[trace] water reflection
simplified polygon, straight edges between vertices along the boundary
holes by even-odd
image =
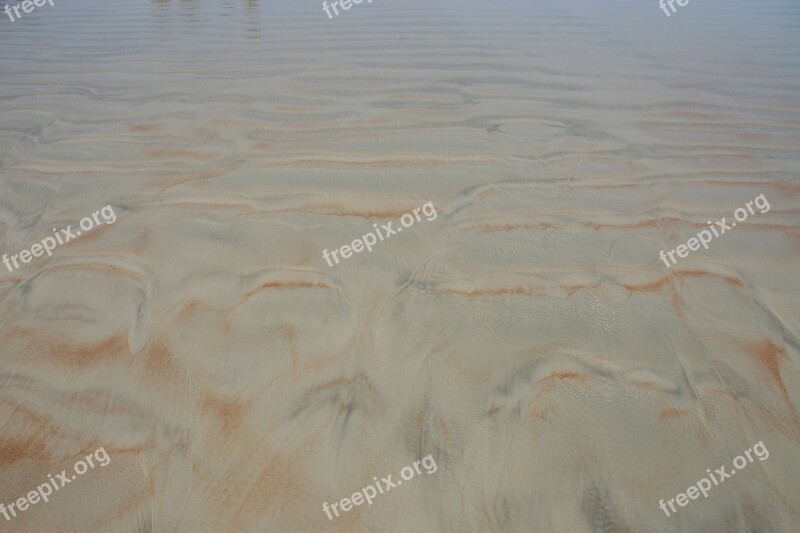
[[[261,23],[260,0],[219,0],[203,7],[201,0],[174,0],[176,6],[173,11],[173,0],[150,0],[152,16],[160,31],[175,31],[178,20],[172,17],[175,13],[179,19],[187,20],[191,31],[196,30],[201,17],[201,7],[213,11],[216,7],[215,18],[229,21],[237,28],[244,28],[248,38],[260,39]]]
[[[260,5],[260,0],[244,0],[245,8],[245,16],[247,23],[247,28],[248,38],[256,39],[260,39],[261,22]]]

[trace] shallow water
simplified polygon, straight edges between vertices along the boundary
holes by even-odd
[[[800,521],[800,312],[799,287],[800,5],[793,1],[691,1],[667,18],[655,2],[437,2],[372,0],[329,20],[318,2],[55,0],[12,22],[0,11],[0,251],[10,257],[109,205],[117,218],[11,270],[0,265],[0,500],[7,506],[102,446],[111,458],[11,519],[0,518],[3,531],[412,531],[429,532],[797,531]],[[438,467],[329,520],[322,508],[429,455]],[[667,517],[658,506],[761,442],[770,452]],[[323,256],[430,201],[437,213],[329,267]],[[769,204],[668,268],[658,253],[671,251],[763,193]]]

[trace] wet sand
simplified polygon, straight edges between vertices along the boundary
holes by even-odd
[[[800,8],[792,1],[691,1],[668,19],[653,1],[502,3],[373,0],[329,20],[318,2],[169,1],[95,3],[55,1],[14,22],[0,19],[0,254],[14,254],[109,204],[118,218],[12,272],[0,265],[0,499],[7,506],[102,445],[111,459],[8,521],[0,515],[0,531],[296,532],[329,531],[434,532],[797,531],[800,520],[800,280],[800,183]],[[438,215],[332,267],[321,256],[430,200]],[[668,518],[658,506],[761,441],[770,453]],[[658,257],[763,193],[771,205],[668,269]],[[430,454],[439,467],[331,520],[321,509]]]

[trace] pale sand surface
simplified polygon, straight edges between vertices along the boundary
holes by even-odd
[[[667,19],[654,1],[437,2],[373,0],[327,20],[319,1],[56,1],[17,21],[0,20],[0,253],[13,254],[110,203],[118,219],[11,272],[0,264],[0,501],[7,505],[102,445],[112,459],[7,522],[0,514],[0,531],[235,532],[373,531],[378,532],[795,532],[800,530],[800,217],[800,6],[794,1],[692,1]],[[321,253],[338,247],[431,200],[439,215],[329,268]],[[438,471],[420,475],[329,522],[321,508],[431,453]],[[770,453],[668,518],[658,506],[761,440]],[[763,192],[771,206],[667,269],[658,257]]]

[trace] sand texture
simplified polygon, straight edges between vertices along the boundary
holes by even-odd
[[[102,446],[110,458],[9,520],[0,515],[0,532],[565,532],[800,532],[800,5],[794,0],[692,0],[669,18],[652,2],[372,0],[328,19],[318,1],[56,0],[15,21],[0,20],[0,254],[14,255],[109,205],[117,217],[11,271],[0,263],[0,500],[6,507]],[[658,506],[761,441],[770,457],[756,460],[668,517]],[[329,520],[322,508],[357,491],[430,455],[437,467]],[[658,254],[675,248],[763,193],[769,205],[668,268]],[[322,256],[429,202],[437,213],[330,267]]]

